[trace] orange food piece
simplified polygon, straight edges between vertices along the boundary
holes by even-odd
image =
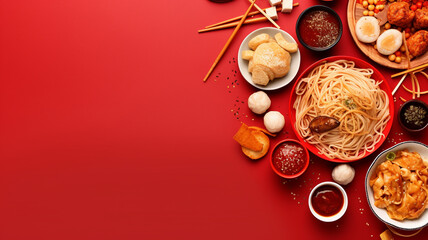
[[[386,230],[380,234],[380,236],[381,240],[393,240],[394,238],[392,232],[390,230]]]
[[[251,130],[246,124],[242,124],[240,128],[236,134],[234,135],[233,139],[239,143],[240,145],[253,151],[261,151],[263,148],[263,144],[257,140],[256,136],[253,134],[254,130]]]
[[[253,160],[258,159],[266,155],[269,149],[270,145],[270,140],[266,134],[269,134],[271,136],[275,136],[275,134],[271,134],[266,130],[258,127],[252,126],[248,127],[247,125],[243,123],[237,133],[232,138],[239,143],[244,154]]]
[[[255,137],[263,146],[262,150],[258,151],[254,151],[245,147],[242,146],[242,150],[245,155],[254,160],[259,159],[266,155],[268,151],[270,146],[270,142],[269,139],[263,132],[259,131],[252,131]]]

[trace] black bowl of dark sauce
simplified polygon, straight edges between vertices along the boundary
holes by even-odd
[[[408,131],[412,132],[416,132],[424,130],[428,125],[428,105],[424,102],[420,100],[414,99],[405,102],[400,108],[398,118],[399,122],[402,127]]]
[[[338,14],[332,9],[326,6],[320,5],[317,5],[310,7],[303,11],[298,18],[296,25],[296,34],[299,41],[303,46],[311,50],[316,51],[325,51],[330,49],[336,45],[339,41],[342,35],[343,29],[342,23],[340,18]]]

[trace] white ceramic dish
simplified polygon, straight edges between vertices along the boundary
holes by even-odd
[[[327,181],[328,182],[323,182],[314,187],[310,193],[308,200],[309,208],[311,212],[315,217],[321,221],[326,222],[333,222],[341,218],[345,213],[347,209],[348,205],[348,200],[346,192],[343,188],[343,187],[336,183]],[[319,214],[314,210],[311,200],[314,192],[318,188],[325,185],[331,185],[339,189],[341,192],[343,196],[343,200],[344,200],[342,208],[337,214],[330,216],[326,217]]]
[[[377,156],[369,168],[366,175],[365,184],[366,196],[370,207],[373,213],[383,222],[395,228],[403,230],[410,231],[417,230],[424,227],[428,225],[428,209],[417,219],[408,220],[400,221],[394,220],[389,217],[385,209],[376,207],[374,203],[373,191],[369,184],[369,180],[374,172],[378,165],[385,161],[386,161],[386,155],[388,152],[402,150],[407,149],[411,152],[418,152],[424,160],[428,160],[428,146],[422,143],[414,141],[405,141],[407,142],[402,142],[384,151]]]
[[[299,70],[301,58],[299,49],[296,53],[291,53],[291,58],[290,69],[287,75],[281,78],[278,78],[271,81],[265,86],[258,85],[253,83],[251,73],[248,72],[248,61],[241,58],[243,50],[250,50],[248,43],[252,38],[259,34],[266,33],[273,37],[276,33],[280,32],[288,42],[296,42],[292,36],[286,32],[280,29],[269,27],[264,27],[256,30],[249,34],[242,42],[238,52],[238,64],[240,71],[242,75],[248,83],[257,88],[263,90],[275,90],[283,87],[290,83],[294,78]]]

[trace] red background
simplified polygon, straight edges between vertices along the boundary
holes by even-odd
[[[248,111],[246,100],[256,89],[246,83],[239,72],[236,59],[239,45],[247,34],[261,27],[272,26],[268,22],[243,26],[207,82],[201,80],[234,29],[198,34],[197,30],[216,22],[243,14],[250,4],[245,0],[237,0],[219,5],[207,0],[177,1],[100,0],[28,1],[0,1],[0,239],[299,239],[376,239],[386,227],[370,211],[364,194],[364,178],[368,167],[377,153],[399,142],[411,139],[427,143],[426,133],[411,136],[394,121],[393,129],[380,149],[369,157],[352,164],[357,174],[353,182],[346,187],[349,199],[349,209],[342,219],[333,223],[322,223],[311,215],[307,206],[307,197],[312,187],[323,181],[331,180],[331,170],[336,165],[311,155],[311,163],[306,173],[297,179],[285,181],[273,174],[267,157],[254,162],[245,157],[232,137],[242,123],[263,127],[262,118]],[[347,0],[327,4],[339,13],[344,25],[343,37],[334,49],[324,54],[313,53],[299,45],[302,58],[299,74],[312,63],[327,56],[340,55],[356,56],[371,63],[383,73],[392,89],[399,80],[389,77],[398,70],[387,69],[373,62],[358,50],[350,35],[346,18]],[[315,0],[302,0],[291,14],[280,14],[277,23],[295,38],[295,23],[299,14],[308,6],[325,3]],[[288,117],[288,102],[291,86],[268,93],[272,101],[271,110],[278,110]],[[271,141],[272,145],[284,138],[295,138],[288,118],[285,129]],[[396,95],[410,100],[410,95],[401,88]],[[427,239],[428,230],[424,229],[415,239]],[[428,80],[421,78],[422,90],[428,90]],[[260,7],[268,7],[268,0],[258,0]],[[396,111],[402,102],[396,98]]]

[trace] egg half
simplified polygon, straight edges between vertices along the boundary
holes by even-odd
[[[376,41],[379,36],[380,32],[380,28],[378,20],[374,17],[370,16],[365,16],[367,17],[362,17],[357,21],[355,30],[356,32],[357,38],[362,42],[367,43],[371,43]]]
[[[377,49],[381,54],[386,55],[390,55],[397,51],[401,47],[402,43],[402,36],[401,32],[395,29],[389,29],[385,31],[378,37],[376,44],[377,45]]]

